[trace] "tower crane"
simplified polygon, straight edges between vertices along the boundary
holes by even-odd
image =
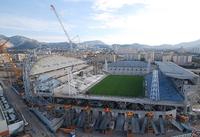
[[[11,56],[7,51],[7,45],[6,45],[9,41],[9,39],[7,39],[6,41],[5,39],[5,43],[4,41],[0,46],[0,53],[3,53],[5,58],[6,58],[7,61],[8,59],[10,66],[11,64],[11,69],[13,73],[14,71],[15,81],[15,82],[19,83],[20,82],[19,79],[21,76],[21,69],[17,68],[16,64],[14,64]]]
[[[68,41],[69,41],[71,53],[72,51],[72,42],[69,35],[66,30],[57,12],[54,6],[52,5],[50,5],[50,6],[54,13],[56,17],[57,18],[60,25],[64,32],[66,37],[67,37]]]

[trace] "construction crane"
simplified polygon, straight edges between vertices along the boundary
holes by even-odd
[[[57,19],[58,19],[59,23],[60,24],[62,29],[63,29],[64,32],[66,37],[67,37],[68,41],[69,41],[71,53],[72,51],[72,42],[69,35],[66,30],[57,12],[54,6],[52,5],[50,5],[51,8],[55,14]]]
[[[8,49],[7,44],[9,41],[9,39],[7,39],[6,41],[5,39],[5,43],[4,41],[0,46],[0,53],[3,53],[5,58],[11,66],[11,71],[14,72],[15,80],[15,82],[19,83],[20,82],[19,79],[21,76],[21,69],[17,68],[16,64],[14,64],[11,56],[7,51],[7,47]],[[5,61],[4,64],[5,66]]]
[[[0,53],[4,52],[3,51],[4,44],[5,46],[6,44],[9,40],[9,39],[5,40],[0,46]]]

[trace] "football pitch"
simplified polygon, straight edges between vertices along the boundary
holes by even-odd
[[[129,76],[121,75],[109,75],[101,81],[95,85],[90,89],[89,88],[89,93],[93,95],[98,95],[113,96],[117,96],[134,97],[143,97],[144,95],[144,90],[143,85],[144,77],[140,76]]]

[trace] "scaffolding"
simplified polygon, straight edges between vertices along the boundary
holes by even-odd
[[[28,56],[25,61],[23,67],[23,78],[25,93],[25,98],[29,100],[32,96],[31,91],[31,86],[29,76],[29,74],[31,67],[30,63],[31,61],[30,57]]]

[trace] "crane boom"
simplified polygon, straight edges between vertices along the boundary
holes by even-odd
[[[8,39],[0,45],[0,47],[2,47],[10,40]]]
[[[57,19],[58,19],[58,21],[61,26],[61,27],[63,30],[69,42],[70,46],[70,50],[72,51],[72,42],[63,24],[54,6],[52,5],[50,5],[51,8],[55,14]]]

